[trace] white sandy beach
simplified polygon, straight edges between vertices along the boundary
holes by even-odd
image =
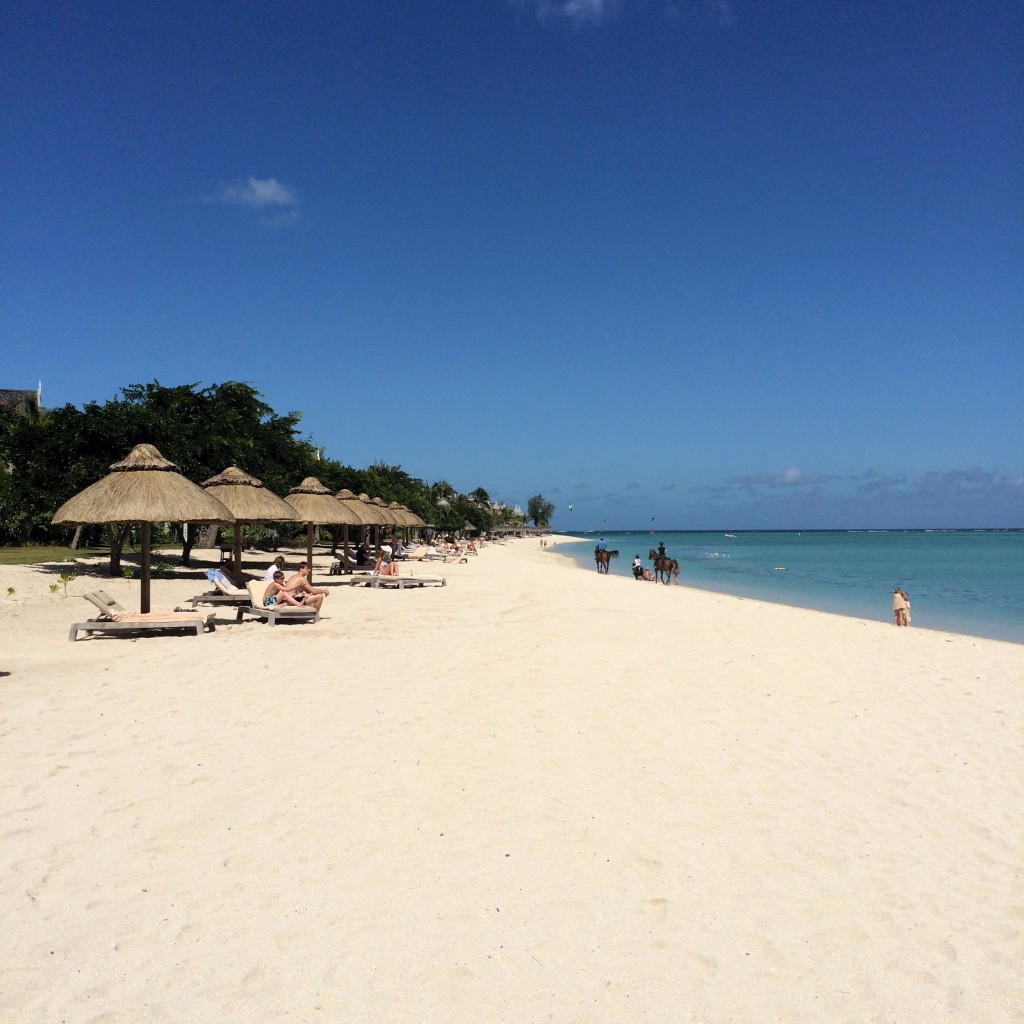
[[[236,624],[225,609],[213,635],[66,640],[69,623],[91,617],[81,593],[100,587],[134,610],[139,583],[80,576],[65,597],[48,592],[54,573],[1,566],[0,861],[0,1018],[7,1024],[111,1024],[223,1022],[550,1022],[988,1024],[1024,1021],[1022,859],[1024,646],[905,628],[584,572],[533,540],[490,546],[466,565],[414,566],[415,574],[447,576],[447,588],[397,591],[335,589],[317,625]],[[208,587],[195,577],[153,582],[153,608],[167,608]]]

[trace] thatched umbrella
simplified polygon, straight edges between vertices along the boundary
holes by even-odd
[[[337,491],[335,498],[347,507],[358,520],[359,527],[379,525],[379,517],[371,510],[348,488]],[[343,550],[347,561],[349,541],[348,536],[348,525],[343,527]]]
[[[417,525],[417,518],[406,508],[398,503],[393,501],[388,504],[388,509],[396,518],[399,524],[402,528],[406,528]]]
[[[314,525],[360,525],[352,511],[334,497],[331,491],[315,477],[306,477],[299,486],[292,488],[284,500],[297,512],[296,518],[307,523],[307,561],[309,565],[309,577],[312,578],[313,539]]]
[[[385,526],[388,527],[388,532],[392,535],[396,535],[396,527],[403,525],[399,518],[379,496],[369,500],[369,507],[378,513],[383,517]]]
[[[368,514],[372,517],[375,525],[391,525],[391,517],[384,512],[380,499],[370,499],[367,493],[363,492],[358,495],[358,499],[363,505]]]
[[[405,541],[408,542],[410,538],[409,530],[412,528],[418,528],[425,525],[424,521],[406,506],[395,502],[391,502],[388,507],[392,514],[401,520],[401,526],[404,532]]]
[[[163,457],[153,445],[139,443],[126,458],[111,465],[109,475],[86,488],[63,504],[52,517],[55,525],[140,523],[141,532],[141,584],[140,611],[150,611],[151,543],[151,523],[164,521],[199,523],[232,522],[234,517],[229,509],[212,495],[180,474],[176,465]]]
[[[260,480],[233,466],[203,482],[201,486],[211,493],[231,511],[235,518],[233,553],[233,561],[236,578],[240,580],[241,564],[241,524],[289,521],[297,521],[298,517],[291,505],[263,486]]]
[[[375,541],[374,546],[379,548],[380,540],[380,527],[391,525],[390,517],[386,515],[380,507],[374,504],[365,492],[361,492],[358,496],[362,511],[371,518],[375,534]]]
[[[349,489],[342,489],[335,494],[336,499],[346,506],[358,520],[358,526],[379,525],[381,521],[380,517]]]
[[[408,506],[402,505],[401,508],[411,519],[410,526],[417,528],[424,528],[430,525],[417,513],[408,508]]]

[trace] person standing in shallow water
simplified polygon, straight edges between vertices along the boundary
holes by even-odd
[[[893,607],[894,625],[899,626],[906,626],[908,622],[907,602],[906,597],[898,586],[893,591]]]

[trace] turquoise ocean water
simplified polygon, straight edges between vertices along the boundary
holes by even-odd
[[[612,563],[612,574],[631,577],[630,565],[637,552],[649,567],[648,551],[664,540],[668,554],[681,563],[680,583],[701,589],[881,621],[891,621],[891,594],[896,585],[910,594],[913,628],[932,628],[1024,644],[1024,531],[819,531],[797,532],[657,532],[635,531],[603,534],[610,548],[621,553]],[[596,533],[583,542],[557,542],[556,553],[572,556],[588,571],[595,572],[593,555]]]

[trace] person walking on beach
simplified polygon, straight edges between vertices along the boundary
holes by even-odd
[[[909,619],[908,620],[907,602],[906,597],[899,587],[895,587],[893,594],[893,603],[894,625],[899,626],[907,626]]]
[[[908,592],[904,591],[901,591],[901,595],[905,603],[904,618],[904,625],[909,626],[911,622],[911,609]]]

